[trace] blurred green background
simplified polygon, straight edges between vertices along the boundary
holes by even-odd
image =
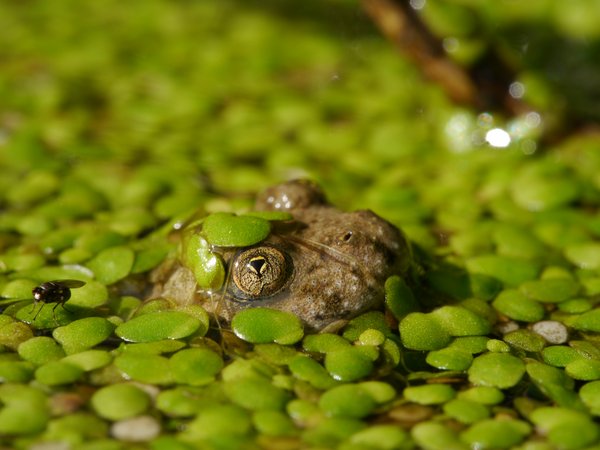
[[[157,167],[170,192],[186,191],[191,205],[208,188],[219,193],[250,193],[281,179],[308,175],[321,181],[335,201],[348,206],[372,205],[377,211],[385,208],[379,185],[399,187],[409,178],[438,176],[440,158],[451,160],[449,153],[482,150],[482,133],[498,125],[513,131],[513,143],[507,152],[515,158],[538,151],[537,139],[546,125],[586,122],[598,117],[598,32],[594,20],[600,7],[597,1],[562,2],[538,0],[522,4],[511,0],[478,2],[432,0],[412,3],[427,25],[441,38],[450,55],[467,66],[479,64],[479,57],[491,48],[513,70],[523,97],[540,116],[507,117],[462,109],[452,104],[437,86],[423,80],[416,68],[400,56],[377,32],[356,1],[309,2],[163,1],[152,0],[127,2],[5,1],[0,6],[0,32],[1,158],[6,170],[2,179],[6,190],[30,170],[63,168],[68,176],[91,169],[97,176],[82,175],[92,186]],[[408,187],[397,194],[407,202],[419,194]],[[425,208],[421,198],[414,206],[417,210]],[[496,153],[491,159],[507,157]]]

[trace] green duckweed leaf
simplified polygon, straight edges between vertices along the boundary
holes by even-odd
[[[146,411],[150,404],[150,398],[147,393],[132,384],[123,383],[119,383],[100,388],[93,395],[91,399],[91,406],[99,416],[109,420],[120,420],[139,415]]]
[[[118,246],[114,247],[110,247],[101,251],[91,260],[86,264],[93,272],[97,280],[101,283],[108,285],[112,284],[124,278],[130,273],[135,257],[135,253],[131,248],[124,246]]]
[[[205,217],[202,227],[202,233],[211,245],[226,247],[244,247],[253,245],[265,239],[269,234],[271,229],[271,225],[269,221],[263,218],[246,215],[244,216],[238,216],[228,213],[215,213]]]
[[[112,333],[115,327],[111,322],[101,317],[89,317],[71,322],[67,325],[57,328],[53,332],[53,336],[62,346],[68,354],[71,354],[86,350],[106,340]]]
[[[475,358],[468,371],[469,377],[469,381],[476,385],[493,386],[503,389],[512,387],[518,383],[525,372],[525,365],[519,358],[505,353],[486,353]]]
[[[302,324],[296,316],[290,313],[266,308],[251,308],[238,312],[233,319],[231,325],[234,332],[238,337],[252,343],[265,343],[274,342],[285,345],[295,343],[302,339],[304,333]]]
[[[199,348],[188,348],[177,352],[170,358],[169,363],[173,376],[174,382],[195,386],[207,384],[214,380],[215,375],[223,368],[223,361],[221,356],[211,350]]]
[[[148,342],[159,341],[165,339],[179,339],[187,337],[194,333],[200,328],[201,324],[200,320],[188,314],[178,311],[160,311],[140,315],[120,325],[116,328],[115,333],[121,338],[127,341],[134,342]]]
[[[450,342],[451,338],[450,334],[443,328],[439,321],[434,318],[429,314],[415,312],[407,315],[400,323],[399,327],[401,339],[404,346],[410,349],[417,350],[435,350],[443,348]]]
[[[186,233],[182,241],[180,256],[183,265],[190,269],[200,287],[206,289],[219,289],[223,284],[225,277],[225,268],[220,256],[212,252],[211,246],[201,234],[197,233]]]

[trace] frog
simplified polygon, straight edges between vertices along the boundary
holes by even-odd
[[[308,331],[322,331],[332,324],[347,321],[367,311],[383,308],[385,280],[392,275],[409,276],[413,262],[411,245],[402,231],[370,210],[343,211],[330,204],[320,186],[308,179],[287,181],[267,188],[256,196],[254,211],[286,213],[287,220],[274,221],[267,237],[252,245],[237,248],[212,246],[211,250],[223,263],[227,272],[221,284],[207,289],[199,286],[192,270],[176,257],[160,269],[155,281],[154,297],[166,298],[181,304],[200,304],[223,324],[229,324],[236,313],[248,308],[263,307],[286,311],[297,316]],[[202,227],[197,227],[194,232],[202,233]]]

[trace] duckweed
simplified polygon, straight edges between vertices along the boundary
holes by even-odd
[[[150,398],[145,392],[131,384],[123,383],[103,387],[95,392],[91,399],[91,405],[96,413],[105,419],[114,421],[136,416],[145,412],[150,405]]]
[[[255,427],[259,433],[269,436],[292,436],[298,433],[291,419],[285,414],[279,411],[265,410],[260,410],[255,412],[252,418]]]
[[[225,269],[222,260],[217,254],[213,253],[209,243],[200,233],[188,233],[182,238],[181,255],[182,263],[191,270],[198,285],[203,288],[210,289],[218,289],[223,285],[225,278]]]
[[[585,312],[575,319],[575,320],[572,324],[573,328],[584,331],[600,332],[600,309],[595,309],[590,311]]]
[[[600,244],[593,242],[586,242],[572,245],[565,249],[565,256],[573,263],[584,269],[593,270],[600,269]]]
[[[217,438],[224,435],[235,436],[242,436],[248,433],[252,428],[251,417],[248,412],[236,405],[220,405],[201,412],[190,424],[181,437],[185,440],[200,440],[213,438]]]
[[[545,347],[545,340],[539,335],[530,330],[520,329],[506,334],[503,339],[507,343],[516,348],[530,352],[539,352]]]
[[[265,308],[255,308],[242,311],[235,316],[231,325],[234,332],[240,338],[252,343],[265,343],[274,342],[282,344],[293,344],[297,342],[302,338],[304,334],[302,325],[298,318],[292,314],[286,312]]]
[[[371,311],[358,316],[351,320],[345,328],[343,334],[344,338],[350,341],[357,341],[362,333],[368,330],[375,330],[379,331],[385,335],[389,335],[391,331],[389,326],[383,313],[379,311]]]
[[[199,412],[207,407],[216,404],[216,400],[211,401],[205,393],[197,388],[180,387],[162,390],[157,396],[155,401],[157,409],[170,417],[193,417]]]
[[[579,392],[580,397],[583,402],[588,408],[591,414],[596,416],[600,415],[600,381],[592,381],[582,386]]]
[[[508,449],[512,448],[521,442],[531,431],[531,426],[523,421],[509,419],[505,420],[487,419],[476,423],[461,433],[461,440],[469,444],[471,448],[487,448]]]
[[[159,341],[165,339],[178,339],[187,337],[199,330],[202,324],[197,318],[183,312],[177,311],[162,311],[158,312],[147,313],[136,317],[118,326],[115,330],[115,334],[126,341],[135,342],[150,342]]]
[[[30,406],[20,405],[18,406],[5,406],[0,412],[0,433],[6,436],[10,436],[29,435],[43,431],[47,424],[49,417],[48,412],[38,410]]]
[[[329,333],[321,333],[319,334],[310,334],[304,337],[302,342],[304,350],[308,352],[328,353],[334,351],[344,349],[350,346],[349,342],[341,336]]]
[[[211,245],[226,247],[243,247],[255,244],[266,238],[270,232],[271,228],[269,220],[253,215],[248,215],[236,216],[232,214],[224,213],[213,213],[205,218],[202,224],[202,232]]]
[[[369,375],[374,367],[372,359],[357,347],[350,347],[327,353],[325,357],[325,367],[333,378],[340,381],[354,381],[365,377]]]
[[[288,392],[272,384],[270,380],[263,378],[254,377],[250,378],[243,377],[225,383],[224,388],[225,394],[233,403],[250,410],[282,410],[287,402],[291,398]]]
[[[358,341],[359,341],[361,345],[365,345],[376,346],[382,345],[385,341],[385,335],[381,331],[372,329],[368,329],[363,332],[359,337]]]
[[[314,446],[319,446],[327,448],[336,447],[348,437],[354,433],[358,432],[367,427],[364,423],[356,419],[344,417],[332,417],[321,421],[318,425],[311,429],[305,431],[302,436],[303,441]]]
[[[292,374],[298,378],[306,381],[318,389],[327,389],[334,386],[338,383],[323,366],[313,359],[305,356],[296,356],[289,364],[289,368]]]
[[[44,393],[40,390],[25,385],[15,384],[3,384],[0,388],[0,399],[3,403],[3,407],[0,411],[0,433],[6,436],[13,435],[28,435],[42,431],[50,418],[50,411]]]
[[[589,359],[600,360],[600,349],[592,342],[581,340],[576,340],[574,339],[569,341],[569,345],[573,348],[583,357]]]
[[[419,308],[418,303],[414,296],[413,292],[402,277],[396,275],[388,278],[385,284],[385,301],[387,307],[397,319],[400,319],[411,312],[417,311]]]
[[[89,439],[100,439],[104,437],[108,434],[108,426],[103,420],[91,414],[87,413],[76,412],[59,418],[54,419],[49,422],[46,435],[49,440],[59,440],[69,436],[82,441]]]
[[[464,391],[458,392],[458,398],[466,400],[471,400],[475,402],[480,403],[484,405],[495,405],[501,403],[504,399],[504,395],[501,390],[495,387],[487,386],[475,386]]]
[[[109,364],[113,359],[110,353],[105,350],[88,350],[70,355],[62,359],[63,361],[79,367],[86,372],[101,368]]]
[[[192,385],[193,386],[207,384],[214,380],[215,375],[220,372],[223,366],[223,362],[221,357],[211,350],[199,348],[191,348],[178,351],[169,359],[169,365],[175,382]]]
[[[112,284],[126,277],[131,271],[135,257],[133,250],[124,246],[118,246],[105,249],[101,251],[92,259],[86,264],[94,274],[98,281],[106,285]]]
[[[34,366],[30,363],[22,361],[0,361],[0,381],[4,383],[23,383],[28,381],[33,378]]]
[[[571,362],[577,359],[581,358],[580,354],[573,348],[566,346],[550,346],[543,349],[542,354],[544,362],[553,366],[560,367],[564,367]]]
[[[450,342],[451,338],[450,334],[445,330],[441,324],[428,314],[418,313],[411,313],[404,318],[400,324],[400,335],[404,346],[410,349],[417,350],[436,350],[444,347]]]
[[[482,404],[471,400],[461,399],[454,399],[444,404],[443,409],[446,414],[462,423],[471,424],[487,418],[490,416],[490,410]]]
[[[69,301],[69,305],[78,306],[84,308],[96,308],[105,304],[108,300],[109,296],[107,287],[102,283],[94,281],[90,281],[80,288],[73,290]]]
[[[23,359],[31,362],[36,365],[41,365],[51,361],[60,359],[65,356],[65,352],[55,340],[49,337],[43,336],[37,336],[39,337],[34,337],[22,343],[18,348],[19,356]]]
[[[477,385],[491,386],[503,389],[511,387],[517,384],[525,372],[525,366],[519,358],[505,353],[486,353],[475,358],[468,371],[469,381]]]
[[[356,448],[374,448],[384,450],[389,450],[401,448],[408,448],[410,444],[407,433],[403,430],[393,425],[376,425],[355,433],[349,438],[348,442],[357,446]]]
[[[24,343],[33,337],[33,333],[30,327],[23,323],[19,322],[10,322],[0,326],[0,344],[16,351],[22,343]]]
[[[441,404],[451,400],[455,397],[456,393],[451,386],[444,384],[432,384],[428,385],[408,387],[404,389],[403,396],[408,400],[424,405]]]
[[[464,351],[473,354],[481,353],[485,351],[487,347],[487,343],[489,339],[487,336],[468,336],[466,337],[459,337],[454,339],[448,347],[454,349]]]
[[[490,333],[490,323],[484,318],[466,308],[458,306],[444,306],[434,310],[430,313],[432,318],[434,318],[450,336],[463,336],[484,335]]]
[[[440,350],[431,351],[427,354],[426,361],[428,364],[439,369],[448,370],[467,370],[473,360],[472,354],[459,349],[448,347]]]
[[[533,300],[549,303],[561,303],[574,297],[578,292],[580,288],[576,281],[570,278],[553,278],[549,279],[535,280],[526,282],[519,286],[519,290],[527,297]]]
[[[412,428],[412,436],[416,443],[423,448],[429,450],[462,449],[468,448],[466,445],[461,443],[456,432],[442,423],[430,421],[417,424]]]
[[[169,384],[173,382],[173,378],[168,359],[162,356],[149,354],[128,352],[114,357],[114,365],[122,374],[124,379],[159,385],[165,384]]]
[[[533,280],[538,275],[540,268],[538,264],[524,259],[512,257],[496,255],[484,255],[471,258],[466,261],[467,269],[471,272],[490,276],[498,279],[508,286],[516,286],[527,281]]]
[[[586,76],[598,72],[597,62],[589,62],[599,44],[594,11],[553,1],[541,21],[536,3],[481,7],[477,2],[428,0],[418,15],[443,42],[461,41],[451,56],[471,74],[488,52],[510,60],[512,94],[523,88],[526,115],[484,113],[466,105],[459,108],[375,33],[373,25],[347,1],[325,6],[312,0],[302,7],[265,2],[180,2],[132,0],[127,10],[117,2],[4,2],[2,48],[0,144],[0,448],[69,447],[86,450],[229,448],[338,448],[342,450],[513,448],[532,450],[595,448],[599,445],[600,315],[599,139],[596,132],[574,134],[569,124],[597,123],[596,87]],[[291,253],[309,251],[348,265],[357,280],[367,283],[381,305],[315,333],[289,313],[265,308],[279,299],[248,300],[250,308],[227,321],[214,319],[230,305],[232,257],[242,248],[267,240]],[[307,176],[320,181],[331,203],[344,210],[371,209],[401,228],[412,243],[409,269],[399,270],[381,286],[364,279],[363,252],[347,258],[341,251],[348,238],[367,246],[371,236],[344,229],[327,244],[283,238],[298,227],[283,198],[271,211],[252,211],[253,194],[284,179]],[[66,279],[86,281],[67,301],[33,301],[32,289],[46,281]],[[190,285],[160,289],[172,269],[186,273]],[[499,151],[488,138],[496,130],[507,130],[511,143]],[[206,292],[220,299],[214,311],[202,308]],[[323,285],[351,282],[332,275]],[[338,298],[340,312],[352,298]],[[562,61],[561,71],[543,61]],[[185,303],[177,297],[180,289],[188,293]],[[512,39],[517,19],[519,43]]]
[[[548,435],[549,442],[560,447],[572,449],[584,448],[598,439],[599,430],[598,425],[594,423],[588,415],[579,411],[563,408],[557,408],[541,407],[532,412],[530,419],[534,424]]]
[[[359,385],[348,384],[335,387],[329,390],[322,395],[319,400],[319,407],[326,415],[331,416],[354,418],[362,418],[372,413],[377,406],[377,402],[370,393]]]
[[[530,300],[522,292],[515,290],[506,290],[501,292],[492,303],[495,309],[509,318],[515,320],[529,322],[534,322],[540,320],[544,317],[544,308],[542,304],[534,300]]]
[[[489,339],[486,344],[486,348],[491,352],[500,353],[508,353],[512,350],[509,344],[501,340],[497,339]]]
[[[51,386],[58,385],[68,384],[76,382],[80,378],[84,371],[79,366],[62,361],[51,361],[41,366],[36,370],[35,375],[36,380],[43,384]]]
[[[574,379],[579,380],[585,380],[587,381],[600,379],[600,361],[596,360],[589,360],[584,358],[580,358],[575,360],[568,363],[565,367],[566,373]]]
[[[120,348],[126,352],[130,352],[152,354],[159,354],[175,352],[187,346],[186,343],[180,340],[168,340],[163,340],[150,342],[122,344]]]
[[[74,321],[62,327],[56,328],[53,332],[54,339],[61,344],[67,354],[77,353],[95,346],[108,338],[112,333],[115,328],[113,324],[106,319],[99,317],[90,317]]]

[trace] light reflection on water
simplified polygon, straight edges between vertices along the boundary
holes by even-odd
[[[493,147],[500,148],[504,148],[509,146],[511,142],[511,135],[506,131],[500,128],[494,128],[488,131],[487,131],[485,139],[488,144]]]
[[[512,83],[511,83],[509,87],[509,93],[513,98],[518,99],[522,98],[524,96],[525,92],[525,87],[523,83],[517,81]]]
[[[412,8],[416,10],[420,10],[424,8],[426,3],[426,0],[410,0],[410,2],[409,3]]]
[[[447,147],[453,152],[462,153],[480,149],[484,147],[496,149],[517,149],[528,155],[536,152],[538,146],[536,141],[541,134],[543,127],[543,117],[537,112],[531,111],[507,120],[488,112],[484,112],[477,115],[461,110],[451,116],[444,127],[444,136]]]

